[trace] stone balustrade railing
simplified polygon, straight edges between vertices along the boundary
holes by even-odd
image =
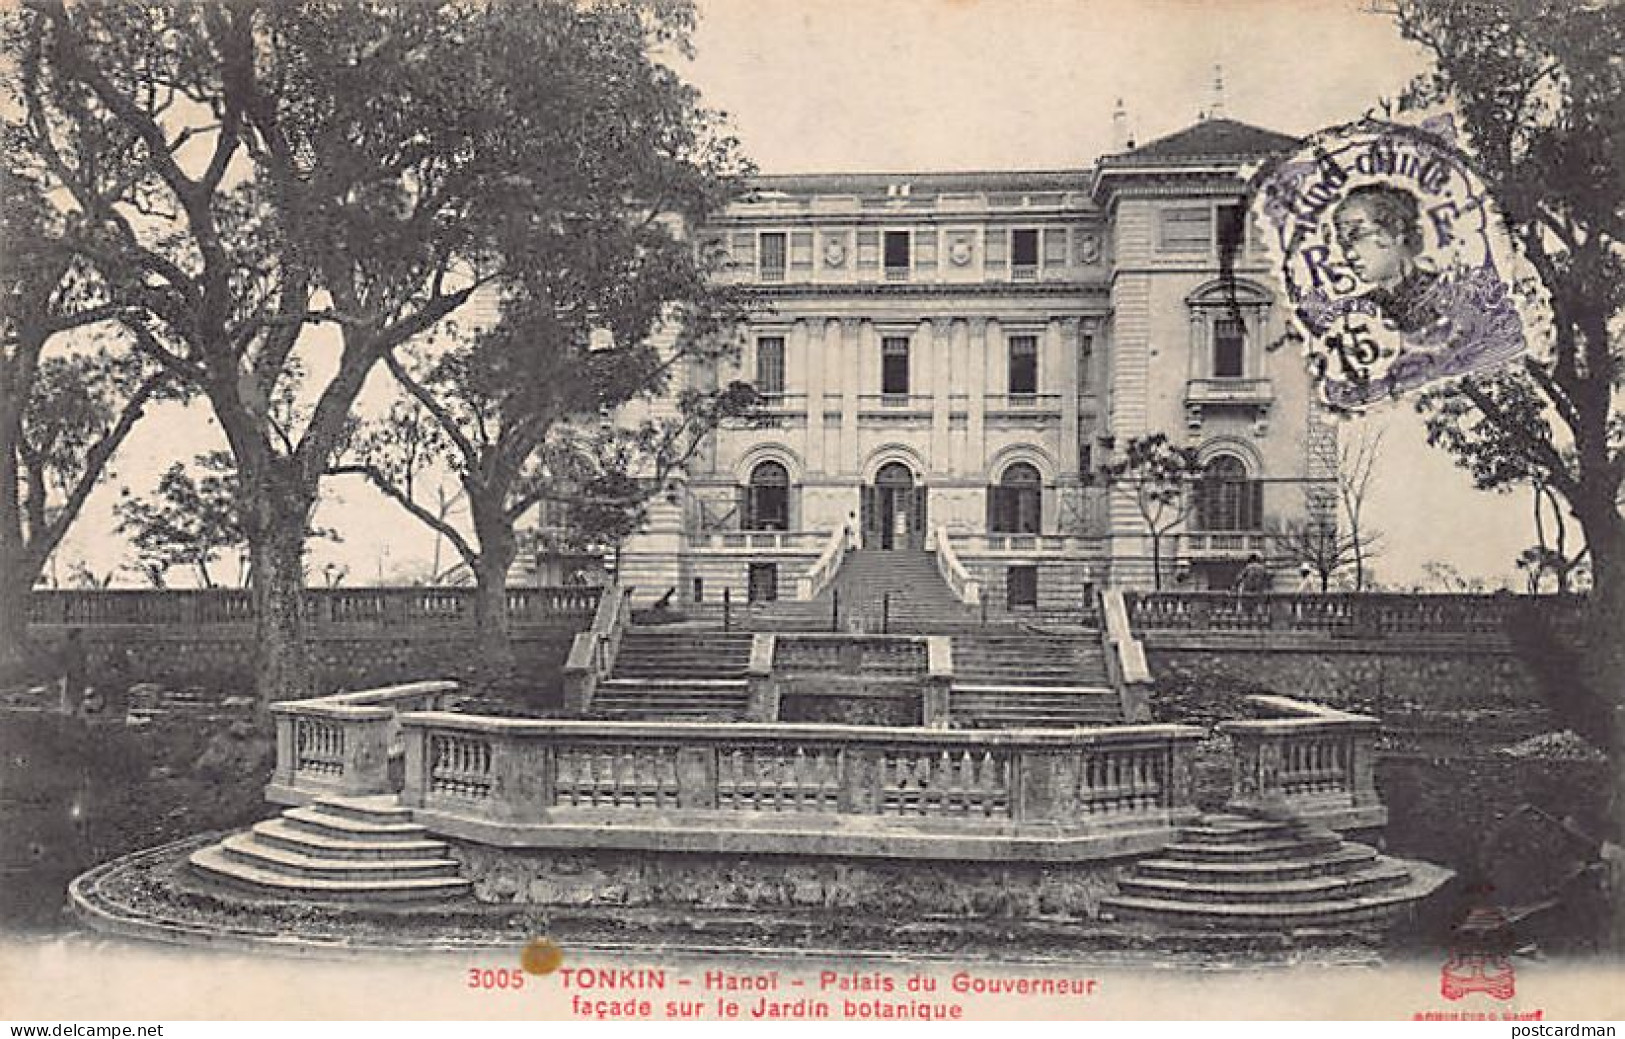
[[[30,598],[30,624],[85,628],[140,626],[223,626],[252,627],[256,616],[251,592],[243,589],[183,589],[165,590],[93,590],[35,591]],[[400,627],[473,628],[475,589],[436,587],[307,589],[307,629],[315,636]],[[507,592],[510,623],[519,626],[585,618],[597,607],[600,588],[571,586],[539,588],[510,588]]]
[[[857,546],[859,536],[850,522],[843,521],[841,525],[829,534],[819,556],[796,580],[796,598],[801,601],[808,601],[814,598],[835,579],[847,551]]]
[[[1556,611],[1574,611],[1579,600],[1509,595],[1448,595],[1369,593],[1277,594],[1126,592],[1125,597],[1135,631],[1287,631],[1370,638],[1423,634],[1460,635],[1501,634],[1521,609],[1535,607]]]
[[[855,726],[554,721],[501,719],[432,712],[403,716],[406,751],[403,802],[435,833],[509,847],[578,847],[970,859],[1030,858],[1064,860],[1136,853],[1165,845],[1176,826],[1196,816],[1190,757],[1201,730],[1174,724],[1070,730],[953,731]]]
[[[686,536],[688,547],[697,550],[724,550],[758,552],[765,551],[791,551],[801,554],[822,546],[827,542],[829,535],[820,531],[778,531],[711,530],[694,532]]]
[[[576,713],[584,713],[591,709],[592,699],[598,684],[612,672],[623,635],[631,620],[633,586],[616,584],[606,588],[600,598],[590,628],[575,636],[564,667],[564,702],[566,709]]]
[[[1221,722],[1217,728],[1232,739],[1234,760],[1230,806],[1238,810],[1323,823],[1337,829],[1379,827],[1386,823],[1387,813],[1378,796],[1374,780],[1375,756],[1373,741],[1381,724],[1376,718],[1339,711],[1321,705],[1277,696],[1249,696],[1249,704],[1269,717]]]
[[[298,804],[327,792],[356,796],[392,793],[399,787],[400,774],[390,766],[403,760],[404,750],[399,717],[409,711],[438,711],[452,708],[461,697],[458,684],[450,681],[427,681],[303,700],[274,703],[269,707],[275,724],[277,754],[275,771],[266,796],[275,803]]]
[[[1150,720],[1149,706],[1152,676],[1142,643],[1133,632],[1122,590],[1108,587],[1101,592],[1099,613],[1103,620],[1104,658],[1109,679],[1118,695],[1123,719],[1132,722]]]
[[[979,605],[981,601],[981,585],[968,572],[956,554],[950,534],[946,526],[940,525],[932,530],[926,547],[934,550],[938,569],[946,583],[959,601],[968,605]]]

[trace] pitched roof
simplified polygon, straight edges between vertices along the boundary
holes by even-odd
[[[1087,189],[1092,171],[1086,169],[1055,170],[860,172],[765,174],[752,179],[752,187],[761,192],[781,191],[792,194],[817,193],[885,194],[891,184],[909,184],[912,192],[924,194],[996,191],[1066,191]]]
[[[1296,138],[1227,118],[1216,118],[1201,121],[1181,130],[1120,154],[1106,157],[1102,162],[1111,165],[1168,164],[1202,159],[1259,157],[1284,151],[1299,144]]]

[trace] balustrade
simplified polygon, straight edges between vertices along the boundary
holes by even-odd
[[[1222,722],[1218,728],[1231,738],[1234,750],[1231,806],[1286,817],[1321,820],[1328,825],[1358,827],[1382,825],[1387,816],[1375,789],[1373,740],[1379,724],[1375,718],[1347,713],[1316,704],[1275,696],[1253,696],[1247,702],[1276,717]]]
[[[1031,839],[1086,838],[1091,834],[1162,831],[1195,814],[1188,758],[1200,730],[1181,726],[1123,726],[1076,730],[983,732],[818,725],[547,721],[483,718],[428,712],[404,716],[408,766],[403,799],[432,829],[493,843],[518,845],[594,843],[581,827],[607,826],[617,846],[672,847],[671,841],[709,840],[768,851],[815,852],[829,842],[870,842],[883,850],[886,833],[937,834],[944,839],[985,828]],[[796,817],[790,829],[763,829],[772,817]]]
[[[131,626],[164,627],[187,626],[251,626],[257,617],[250,591],[235,589],[119,590],[35,591],[30,600],[30,624],[91,628]],[[306,590],[306,607],[310,633],[316,637],[367,628],[403,626],[465,628],[472,624],[474,613],[474,588],[338,588]],[[508,589],[510,620],[514,625],[551,622],[585,616],[594,610],[601,590],[591,587]]]
[[[1478,635],[1503,633],[1518,609],[1533,607],[1557,613],[1557,620],[1579,608],[1574,600],[1502,595],[1408,595],[1371,593],[1277,594],[1127,592],[1126,597],[1135,630],[1293,631],[1368,637],[1407,635]]]
[[[276,725],[277,763],[267,796],[278,803],[301,803],[321,794],[337,792],[358,795],[390,793],[397,789],[397,780],[389,766],[392,758],[398,760],[405,754],[399,719],[405,712],[445,710],[455,706],[462,696],[455,682],[422,682],[302,700],[273,703],[270,708]]]

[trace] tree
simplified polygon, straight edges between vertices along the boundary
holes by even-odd
[[[1584,532],[1595,576],[1590,611],[1589,683],[1597,689],[1616,689],[1623,659],[1616,632],[1625,629],[1625,520],[1619,504],[1625,469],[1625,415],[1620,410],[1622,309],[1625,305],[1625,63],[1625,22],[1617,5],[1563,0],[1395,0],[1391,9],[1404,36],[1428,49],[1436,68],[1413,86],[1405,101],[1414,105],[1453,100],[1473,149],[1476,168],[1495,198],[1514,237],[1549,297],[1550,341],[1520,363],[1492,374],[1469,377],[1424,395],[1418,403],[1427,418],[1430,442],[1448,449],[1482,489],[1535,480],[1562,497]]]
[[[1276,541],[1278,549],[1290,559],[1311,571],[1318,579],[1320,592],[1328,592],[1334,578],[1359,558],[1356,540],[1353,536],[1340,530],[1335,520],[1328,518],[1313,518],[1306,521],[1289,524]]]
[[[1100,470],[1109,485],[1124,489],[1130,494],[1151,538],[1154,588],[1162,588],[1162,539],[1185,522],[1195,508],[1196,482],[1206,470],[1195,448],[1176,446],[1161,432],[1133,438],[1125,446],[1120,457]]]
[[[173,393],[173,381],[128,349],[128,335],[116,332],[117,309],[107,303],[103,287],[68,242],[73,214],[59,213],[49,200],[59,181],[52,168],[24,146],[25,134],[19,123],[8,119],[0,133],[5,158],[0,168],[0,241],[6,249],[6,283],[0,298],[0,667],[16,666],[27,653],[27,596],[146,406]],[[87,143],[74,160],[96,165],[101,174],[90,178],[89,192],[102,199],[123,194],[117,140],[99,140]],[[7,50],[16,54],[17,37],[7,38]]]
[[[216,452],[196,458],[205,475],[195,479],[179,461],[161,475],[153,500],[131,496],[127,487],[115,507],[119,532],[128,536],[137,554],[138,567],[155,587],[165,587],[167,571],[174,566],[192,566],[202,588],[216,587],[209,567],[221,551],[242,545],[244,538],[237,507],[238,493],[228,453]]]
[[[1373,484],[1380,456],[1384,431],[1379,428],[1367,428],[1340,438],[1336,479],[1337,499],[1341,522],[1346,531],[1348,552],[1354,569],[1354,590],[1363,592],[1369,584],[1369,560],[1376,554],[1383,534],[1370,528],[1365,516],[1366,501]]]
[[[147,353],[205,394],[233,454],[254,578],[261,700],[303,695],[313,684],[304,638],[303,539],[321,480],[346,438],[349,413],[373,366],[462,307],[483,287],[517,271],[556,269],[559,244],[587,242],[634,198],[663,209],[659,194],[634,189],[654,178],[677,198],[703,180],[692,157],[727,156],[726,142],[711,136],[690,90],[647,53],[656,43],[681,43],[693,19],[686,3],[626,0],[580,5],[560,0],[503,0],[475,5],[201,0],[185,5],[73,5],[31,0],[29,26],[40,59],[31,70],[34,144],[46,153],[65,152],[92,132],[123,135],[139,167],[140,212],[98,203],[80,182],[63,182],[89,216],[79,238],[122,304],[141,313]],[[334,346],[335,362],[299,430],[278,427],[268,407],[311,330]]]

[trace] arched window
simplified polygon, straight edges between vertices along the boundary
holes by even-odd
[[[1248,477],[1246,464],[1235,455],[1221,454],[1210,459],[1198,488],[1197,511],[1197,527],[1204,531],[1255,531],[1262,527],[1262,482]]]
[[[989,489],[989,531],[996,533],[1036,534],[1040,532],[1042,509],[1042,483],[1040,474],[1034,466],[1025,462],[1015,462],[1005,469],[998,484]]]
[[[789,529],[789,475],[784,465],[775,461],[762,461],[751,471],[749,485],[745,488],[741,512],[741,528],[746,530],[769,531],[784,531]]]

